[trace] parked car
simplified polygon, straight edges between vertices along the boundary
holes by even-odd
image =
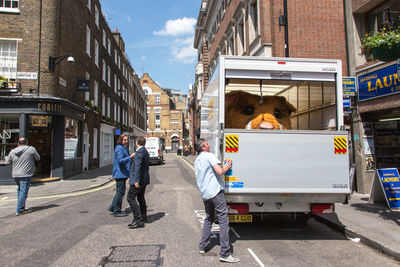
[[[149,153],[150,159],[150,163],[162,164],[164,160],[163,157],[162,142],[160,138],[158,137],[146,137],[146,142],[145,146]]]

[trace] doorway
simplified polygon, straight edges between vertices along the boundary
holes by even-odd
[[[51,157],[52,137],[52,133],[50,129],[33,129],[28,131],[28,145],[35,147],[41,158],[37,164],[36,171],[34,176],[39,177],[49,177],[51,170]]]

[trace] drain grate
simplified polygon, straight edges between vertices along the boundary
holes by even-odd
[[[121,246],[117,246],[111,247],[112,250],[109,256],[102,259],[100,265],[104,267],[153,267],[162,266],[162,259],[160,256],[162,249],[166,249],[164,243],[159,245],[139,245]]]

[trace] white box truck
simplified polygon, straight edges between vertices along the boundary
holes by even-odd
[[[342,74],[341,60],[321,59],[276,58],[225,56],[220,56],[201,100],[201,137],[206,138],[210,145],[210,149],[220,160],[232,160],[232,169],[225,176],[225,195],[229,208],[229,217],[231,222],[251,222],[258,216],[263,216],[269,213],[292,213],[297,220],[306,222],[311,214],[326,213],[334,213],[334,203],[345,203],[350,196],[348,132],[344,131],[343,117]],[[273,112],[282,127],[282,116],[290,116],[290,125],[276,130],[226,126],[235,125],[235,121],[247,116],[269,101],[263,101],[268,96],[273,96],[278,99],[285,99],[291,106],[290,112],[282,115],[276,108]],[[247,98],[241,97],[233,105],[239,112],[233,116],[229,115],[227,97],[239,91],[256,95],[260,102],[247,104]]]

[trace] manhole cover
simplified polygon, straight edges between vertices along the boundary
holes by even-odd
[[[132,245],[130,246],[119,246],[111,247],[112,250],[109,256],[102,259],[100,265],[104,267],[153,267],[162,266],[161,249],[165,249],[165,245]]]

